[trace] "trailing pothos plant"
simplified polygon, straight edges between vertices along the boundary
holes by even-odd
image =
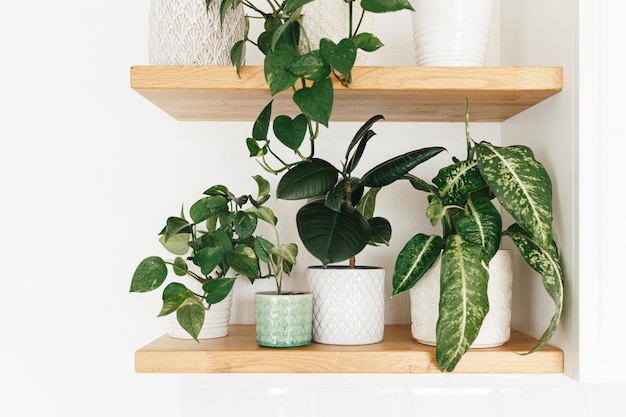
[[[289,275],[296,261],[298,249],[295,243],[281,244],[277,227],[277,218],[272,210],[264,205],[269,199],[270,185],[262,176],[254,176],[259,190],[256,197],[249,195],[235,196],[226,186],[216,185],[207,189],[199,199],[189,209],[190,220],[185,219],[183,209],[180,216],[169,217],[159,235],[159,240],[166,250],[177,257],[173,260],[165,260],[158,256],[150,256],[141,261],[133,275],[130,288],[130,292],[149,292],[163,285],[168,275],[169,266],[177,277],[186,277],[196,282],[200,290],[193,290],[183,283],[171,282],[163,290],[162,299],[163,303],[159,317],[176,312],[177,319],[182,328],[196,340],[202,327],[206,310],[226,297],[232,289],[237,275],[245,276],[252,282],[259,278],[275,278],[277,290],[281,293],[283,275]],[[269,224],[273,230],[275,239],[274,243],[255,233],[260,220]]]
[[[291,165],[284,163],[287,171],[282,174],[277,187],[276,194],[279,199],[294,200],[308,200],[296,215],[298,233],[306,249],[325,266],[350,259],[350,266],[354,266],[356,256],[368,245],[388,244],[391,234],[391,225],[385,218],[374,216],[377,195],[381,188],[388,185],[401,178],[415,167],[436,155],[445,149],[440,147],[424,148],[408,152],[378,164],[359,177],[354,175],[368,143],[376,134],[371,128],[373,124],[382,119],[383,115],[377,115],[371,118],[360,127],[347,147],[341,167],[337,168],[328,161],[312,156]],[[256,133],[272,155],[270,142],[267,138],[271,118],[267,115],[258,119],[254,126]],[[271,104],[264,111],[271,111]],[[297,154],[299,147],[293,147]]]
[[[358,48],[371,53],[384,45],[381,40],[373,34],[359,32],[361,21],[365,12],[380,13],[397,11],[405,9],[413,10],[409,0],[359,0],[363,11],[358,24],[353,28],[353,0],[346,1],[349,12],[349,29],[344,38],[337,43],[325,38],[320,41],[319,45],[312,45],[302,24],[302,6],[315,0],[267,0],[264,8],[259,3],[248,0],[221,0],[221,13],[222,19],[229,7],[234,7],[243,4],[247,10],[246,15],[246,28],[244,38],[234,44],[231,50],[231,61],[238,74],[244,58],[246,42],[252,44],[264,54],[264,75],[272,96],[287,90],[291,91],[293,100],[300,111],[295,120],[286,115],[280,115],[282,129],[287,132],[290,125],[295,125],[290,135],[296,135],[301,142],[307,134],[311,142],[319,135],[319,125],[327,126],[332,113],[334,99],[333,78],[340,80],[342,84],[349,86],[352,81],[352,71],[356,58]],[[250,19],[260,19],[264,21],[263,31],[256,40],[249,38]],[[249,139],[248,144],[251,154],[256,157],[264,152],[263,148],[258,148],[255,141]],[[207,8],[211,2],[217,0],[206,0]]]
[[[439,316],[436,329],[436,358],[438,367],[443,371],[452,371],[477,336],[489,307],[487,292],[489,262],[500,246],[501,236],[507,236],[513,241],[525,262],[542,276],[544,287],[556,306],[556,311],[542,337],[528,353],[541,349],[553,335],[560,319],[563,299],[563,275],[558,249],[553,237],[552,185],[550,177],[541,163],[536,160],[531,149],[524,146],[512,146],[500,147],[484,141],[477,143],[470,138],[468,118],[466,114],[467,159],[462,161],[453,157],[453,163],[441,169],[431,184],[414,176],[406,175],[416,189],[427,192],[429,204],[425,214],[434,226],[441,221],[443,236],[419,233],[409,240],[397,257],[393,278],[393,295],[413,287],[441,256]],[[497,200],[516,222],[503,231],[501,213],[491,201]]]

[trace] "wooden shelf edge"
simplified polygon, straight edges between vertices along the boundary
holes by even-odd
[[[202,340],[198,342],[171,338],[165,335],[144,346],[135,353],[135,370],[140,373],[400,373],[441,373],[435,365],[435,348],[418,343],[412,338],[409,325],[390,325],[385,327],[385,338],[381,343],[357,346],[340,346],[312,343],[304,347],[283,349],[262,347],[256,344],[254,325],[231,325],[229,335],[223,338]],[[453,373],[482,374],[542,374],[563,372],[563,351],[548,344],[540,351],[527,355],[522,355],[536,344],[536,339],[517,331],[512,330],[511,341],[500,347],[484,349],[469,349]]]
[[[562,67],[475,67],[364,66],[353,68],[353,84],[347,88],[335,80],[335,102],[332,121],[363,121],[384,110],[386,120],[401,122],[460,122],[464,121],[466,97],[470,102],[470,117],[472,121],[501,122],[548,98],[562,90]],[[239,78],[230,66],[167,66],[132,66],[131,71],[131,87],[164,111],[179,121],[252,121],[269,101],[274,99],[274,111],[294,115],[299,112],[288,94],[280,93],[272,98],[265,82],[262,66],[243,67]]]

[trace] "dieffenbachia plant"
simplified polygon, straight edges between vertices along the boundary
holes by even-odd
[[[254,176],[259,189],[256,198],[251,195],[235,196],[226,186],[216,185],[207,189],[201,198],[189,208],[189,221],[184,215],[169,217],[160,233],[159,240],[166,250],[177,257],[173,260],[165,260],[158,256],[150,256],[141,261],[133,274],[130,292],[150,292],[163,285],[168,275],[169,266],[177,277],[186,277],[201,284],[201,292],[195,292],[182,282],[171,282],[164,288],[162,298],[163,303],[159,317],[176,312],[177,319],[182,328],[196,340],[202,327],[206,310],[212,305],[223,300],[232,289],[237,275],[245,276],[252,282],[259,278],[274,278],[278,293],[281,293],[283,275],[289,275],[296,261],[298,246],[293,243],[281,244],[277,227],[277,219],[272,210],[264,205],[270,197],[270,183],[261,176]],[[256,232],[260,220],[267,223],[273,231],[274,243]]]
[[[541,349],[553,335],[560,319],[563,301],[563,274],[558,249],[553,237],[552,184],[547,171],[534,157],[532,150],[524,146],[497,147],[487,142],[475,143],[469,136],[468,120],[466,116],[467,159],[463,161],[454,159],[454,163],[441,169],[431,184],[413,176],[405,176],[416,189],[429,193],[426,215],[434,225],[441,221],[443,236],[419,233],[409,240],[397,257],[393,278],[393,295],[413,287],[432,266],[441,254],[441,260],[439,316],[436,329],[436,361],[441,371],[452,371],[477,336],[489,306],[487,295],[488,273],[487,267],[500,245],[501,236],[507,236],[513,241],[526,263],[541,275],[545,289],[557,308],[547,329],[528,354]],[[500,212],[492,202],[495,197],[516,222],[503,232]]]

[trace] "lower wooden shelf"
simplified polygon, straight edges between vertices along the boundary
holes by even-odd
[[[435,361],[435,348],[415,342],[408,325],[386,325],[384,340],[378,344],[355,346],[341,346],[312,343],[304,347],[283,349],[262,347],[256,344],[254,325],[231,325],[228,337],[197,341],[176,339],[164,335],[138,350],[135,355],[135,370],[140,373],[434,373],[440,373]],[[484,349],[470,349],[456,367],[454,373],[487,374],[516,374],[563,373],[563,351],[548,344],[540,351],[527,355],[522,355],[533,347],[537,340],[513,329],[510,341],[501,347]]]

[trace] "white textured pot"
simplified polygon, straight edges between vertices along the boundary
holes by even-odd
[[[228,12],[221,28],[219,14],[220,2],[216,0],[212,2],[207,13],[205,0],[152,0],[149,18],[149,65],[231,65],[230,56],[231,49],[235,42],[243,39],[245,28],[244,10],[242,5]]]
[[[478,335],[471,348],[483,348],[499,346],[507,342],[510,337],[511,306],[513,273],[512,268],[512,250],[499,250],[489,263],[488,297],[490,308],[488,313],[484,320]],[[411,329],[413,337],[420,343],[433,346],[436,344],[436,326],[439,314],[440,275],[441,257],[410,291],[411,311]]]
[[[255,293],[255,318],[256,340],[259,345],[269,347],[294,347],[307,345],[312,341],[312,293],[308,292],[278,294],[275,290]]]
[[[320,266],[307,268],[307,278],[313,297],[313,341],[321,344],[352,345],[374,344],[382,341],[384,332],[384,293],[385,269],[373,267],[362,267],[350,268],[346,266],[330,266],[324,269]]]
[[[223,337],[228,335],[229,326],[233,296],[232,290],[225,299],[217,304],[213,304],[209,310],[205,311],[205,319],[201,330],[197,339],[206,339]],[[168,334],[170,337],[182,339],[193,339],[189,333],[181,327],[176,318],[176,313],[169,314],[169,325]]]
[[[411,0],[411,4],[415,10],[412,14],[413,28],[413,36],[416,65],[431,66],[484,66],[490,28],[493,6],[493,0]]]
[[[337,43],[342,39],[347,38],[349,34],[349,7],[348,3],[342,0],[316,0],[306,4],[302,8],[302,22],[303,28],[309,39],[313,50],[319,49],[319,43],[322,38],[327,38]],[[372,33],[374,28],[374,14],[366,11],[358,33]],[[362,11],[359,0],[353,3],[353,31],[357,27]],[[365,65],[367,58],[367,52],[358,49],[355,65]],[[301,35],[301,51],[307,51],[305,37]]]

